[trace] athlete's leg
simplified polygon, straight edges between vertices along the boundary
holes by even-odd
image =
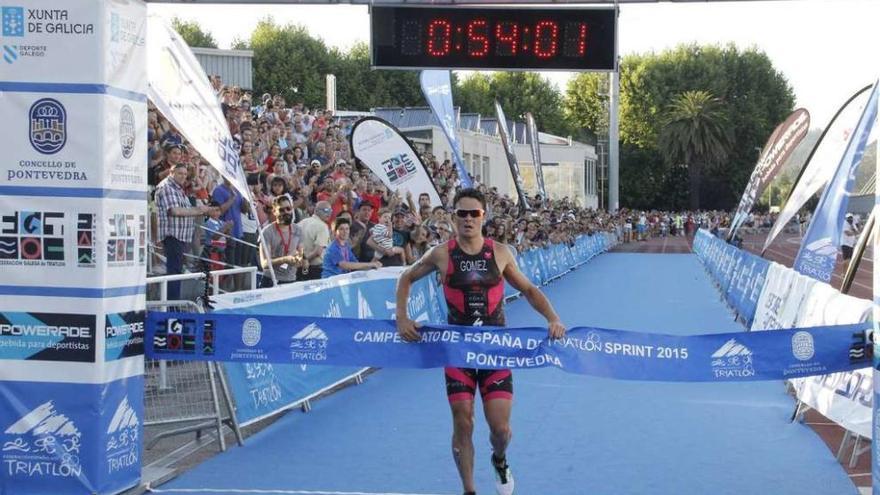
[[[499,398],[492,398],[494,399],[484,400],[483,407],[486,420],[490,430],[490,440],[496,459],[504,459],[506,455],[506,450],[510,442],[512,435],[510,424],[510,420],[513,402],[511,399]]]
[[[474,457],[474,450],[472,438],[474,423],[474,400],[458,400],[450,403],[453,419],[453,429],[452,448],[453,456],[461,478],[464,491],[469,492],[475,491],[473,475]]]

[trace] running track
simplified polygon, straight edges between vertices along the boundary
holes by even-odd
[[[723,384],[684,384],[613,381],[573,375],[550,369],[515,372],[514,438],[508,455],[518,484],[517,495],[662,494],[855,494],[855,487],[824,444],[809,427],[787,421],[794,405],[781,383]],[[348,494],[458,494],[461,488],[449,452],[450,420],[440,370],[383,370],[368,377],[363,385],[352,387],[314,404],[310,414],[292,413],[247,440],[246,446],[217,456],[163,487],[169,493],[247,493]],[[679,334],[739,331],[694,255],[606,254],[544,289],[566,323]],[[480,495],[493,493],[488,461],[490,454],[485,426],[479,420],[475,435],[477,481]],[[509,305],[508,321],[521,325],[540,324],[541,320],[522,300]]]

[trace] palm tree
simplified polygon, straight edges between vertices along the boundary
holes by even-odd
[[[699,209],[701,176],[704,169],[720,164],[727,156],[729,147],[733,141],[731,131],[722,101],[707,91],[685,91],[675,97],[670,105],[659,138],[659,149],[668,163],[684,165],[688,169],[689,201],[691,209]]]

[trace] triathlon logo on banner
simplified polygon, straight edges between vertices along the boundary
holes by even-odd
[[[78,362],[95,362],[96,320],[94,315],[47,313],[3,312],[0,316],[0,359]]]
[[[66,478],[82,476],[82,468],[80,459],[83,436],[76,424],[67,416],[56,410],[54,402],[50,400],[27,412],[4,430],[2,449],[3,470],[4,476],[19,478],[45,477]]]
[[[77,213],[76,235],[77,237],[76,243],[77,249],[77,265],[81,267],[94,267],[97,259],[96,252],[96,215],[87,213]]]
[[[145,312],[141,310],[107,314],[105,318],[105,361],[111,361],[123,358],[144,355],[144,324]]]
[[[107,267],[116,267],[144,266],[146,259],[146,216],[142,215],[115,213],[107,219]]]
[[[65,213],[52,211],[15,211],[10,213],[0,215],[0,265],[38,266],[65,266]]]
[[[390,183],[396,188],[410,179],[413,178],[417,171],[416,166],[410,157],[404,154],[390,157],[382,162],[382,167]]]
[[[127,394],[121,401],[116,409],[106,432],[108,436],[105,451],[107,463],[108,474],[110,474],[133,467],[139,467],[140,438],[140,421],[136,412],[129,403]]]

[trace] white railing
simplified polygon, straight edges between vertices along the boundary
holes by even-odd
[[[147,277],[147,286],[159,284],[159,295],[158,300],[163,301],[167,300],[167,290],[168,282],[191,280],[200,280],[206,278],[206,274],[202,272],[195,272],[191,273],[177,274]],[[242,274],[246,273],[250,275],[250,289],[257,289],[257,267],[242,267],[226,269],[214,271],[210,271],[213,294],[217,294],[221,293],[219,278],[223,276]]]

